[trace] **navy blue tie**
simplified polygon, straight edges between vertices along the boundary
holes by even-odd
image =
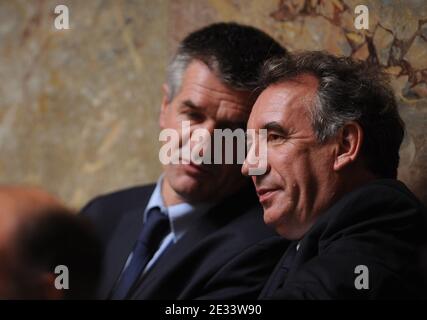
[[[124,271],[120,279],[111,296],[112,299],[125,299],[130,291],[132,287],[141,275],[145,267],[159,247],[161,242],[161,241],[170,230],[168,217],[160,211],[159,207],[153,207],[148,213],[147,220],[144,225],[134,248],[132,258],[128,266]]]

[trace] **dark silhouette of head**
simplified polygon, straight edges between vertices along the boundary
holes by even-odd
[[[100,272],[101,262],[101,250],[90,224],[81,217],[74,214],[57,200],[48,194],[38,189],[23,187],[0,187],[0,298],[7,299],[86,299],[94,297],[95,290]],[[63,268],[67,270],[66,274]]]

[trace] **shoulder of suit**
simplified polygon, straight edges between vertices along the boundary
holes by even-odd
[[[333,234],[337,232],[356,230],[360,225],[369,228],[369,224],[378,228],[382,226],[403,223],[414,226],[418,224],[426,225],[426,209],[410,190],[401,182],[397,180],[385,179],[371,182],[345,195],[330,207],[318,220],[310,232],[324,232],[324,236]]]
[[[336,202],[344,205],[351,204],[352,206],[371,207],[380,203],[386,206],[394,205],[398,202],[410,207],[414,207],[419,209],[423,209],[423,206],[413,193],[407,188],[405,184],[397,180],[387,179],[380,179],[382,180],[377,180],[360,187],[349,193]]]
[[[99,196],[91,200],[81,211],[84,214],[95,215],[99,212],[105,214],[117,212],[124,212],[138,208],[142,206],[147,200],[151,195],[155,187],[155,184],[149,184],[151,185],[140,186],[136,186],[120,190]]]
[[[132,213],[135,210],[143,210],[156,185],[152,185],[140,186],[132,187],[96,197],[92,200],[81,210],[81,214],[90,220],[94,225],[97,235],[102,242],[107,242],[117,226],[125,215]]]

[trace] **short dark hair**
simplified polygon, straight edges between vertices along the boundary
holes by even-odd
[[[44,272],[53,273],[57,265],[64,265],[69,269],[70,281],[70,287],[64,293],[64,299],[87,299],[94,298],[96,289],[101,271],[102,254],[100,242],[96,237],[90,223],[82,217],[61,209],[55,209],[55,211],[48,211],[30,221],[24,222],[17,231],[16,247],[20,265],[25,266],[22,270],[18,282],[21,291],[25,290],[32,291],[30,275],[36,276]]]
[[[399,162],[399,149],[404,136],[404,124],[399,114],[396,100],[387,77],[380,67],[363,61],[357,61],[347,57],[337,57],[322,51],[296,53],[291,59],[285,57],[272,59],[264,65],[261,72],[259,89],[263,89],[272,84],[294,79],[301,74],[310,74],[316,77],[319,82],[316,95],[311,110],[313,129],[319,142],[323,142],[335,135],[340,128],[349,121],[356,121],[362,127],[364,134],[361,151],[367,168],[378,177],[396,179]]]
[[[288,52],[277,42],[271,37],[264,32],[256,28],[235,23],[215,23],[189,34],[180,44],[177,51],[168,68],[169,102],[174,97],[179,90],[183,74],[189,64],[194,60],[199,60],[206,64],[209,68],[215,72],[222,82],[234,89],[249,90],[253,90],[257,84],[259,70],[264,62],[273,56],[284,55]]]

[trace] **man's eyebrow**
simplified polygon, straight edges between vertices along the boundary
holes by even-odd
[[[269,122],[263,125],[262,129],[266,129],[268,131],[274,131],[280,133],[286,134],[287,133],[285,129],[280,125],[280,123],[273,121],[274,122]]]
[[[182,106],[183,105],[189,108],[194,109],[200,110],[203,109],[203,108],[197,105],[193,102],[190,100],[185,100],[182,102]]]

